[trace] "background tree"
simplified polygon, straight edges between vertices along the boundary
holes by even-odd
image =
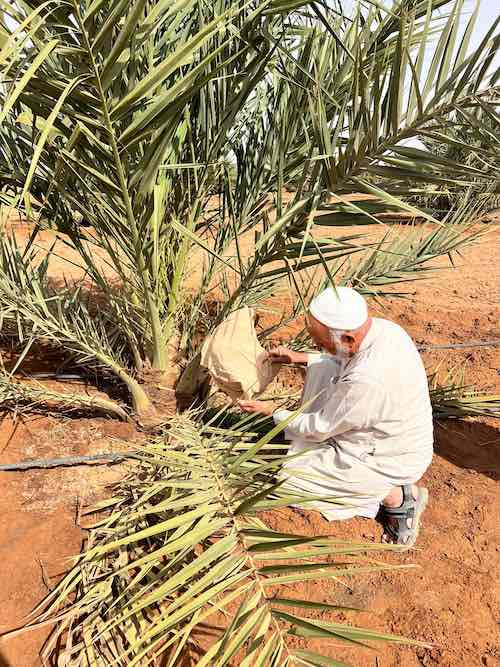
[[[500,196],[500,177],[495,150],[491,151],[491,146],[497,144],[499,113],[498,103],[493,103],[485,113],[481,106],[471,111],[469,116],[470,124],[466,127],[458,121],[459,112],[451,114],[442,132],[434,132],[431,125],[429,135],[424,135],[422,141],[426,148],[442,160],[449,159],[477,169],[482,173],[479,179],[470,174],[458,178],[447,184],[430,186],[421,193],[408,200],[424,208],[439,219],[443,219],[450,209],[454,207],[466,191],[473,192],[476,199],[483,201],[483,207],[486,212],[499,208]],[[485,182],[484,175],[485,169],[489,174],[489,180]],[[443,131],[448,141],[443,141],[442,136]]]

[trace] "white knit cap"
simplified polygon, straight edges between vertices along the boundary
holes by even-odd
[[[341,286],[334,289],[329,287],[310,302],[309,311],[313,317],[326,326],[331,329],[340,330],[355,330],[364,324],[368,317],[368,309],[365,299],[357,292],[350,288]]]

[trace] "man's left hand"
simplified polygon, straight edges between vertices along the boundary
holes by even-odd
[[[236,403],[244,412],[253,413],[258,413],[269,416],[273,414],[274,410],[271,404],[263,401],[253,400],[241,400]]]

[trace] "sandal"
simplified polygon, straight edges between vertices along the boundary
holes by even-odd
[[[384,535],[388,536],[394,544],[403,545],[408,548],[413,547],[416,542],[418,536],[421,516],[427,505],[428,501],[428,490],[423,487],[418,487],[418,495],[417,500],[413,498],[411,485],[406,485],[401,487],[403,492],[403,501],[400,507],[392,508],[381,505],[381,509],[380,518],[385,531]]]

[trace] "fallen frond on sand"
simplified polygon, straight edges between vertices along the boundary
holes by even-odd
[[[480,391],[475,387],[466,382],[465,365],[459,365],[449,369],[444,375],[440,371],[440,363],[429,377],[429,384],[431,400],[434,414],[437,419],[460,418],[472,416],[500,417],[500,395],[491,395]]]
[[[26,412],[36,412],[41,410],[46,413],[91,412],[99,412],[112,415],[122,420],[128,420],[128,414],[121,406],[110,400],[99,396],[67,392],[57,392],[39,383],[35,385],[17,381],[4,372],[0,372],[0,409],[6,409],[15,413]]]
[[[15,463],[5,464],[0,464],[0,472],[13,472],[39,469],[43,470],[61,467],[77,466],[82,465],[107,465],[121,462],[127,458],[134,456],[132,450],[130,453],[124,452],[111,452],[98,454],[48,459],[32,459]]]
[[[307,652],[289,637],[326,638],[352,646],[365,647],[372,641],[390,641],[423,646],[420,642],[338,622],[337,612],[354,613],[360,610],[295,598],[287,585],[308,580],[335,580],[371,572],[399,569],[406,572],[412,565],[393,565],[372,556],[402,549],[393,545],[351,543],[330,537],[282,533],[269,529],[257,514],[264,510],[281,508],[293,502],[306,503],[314,498],[292,496],[275,478],[282,461],[281,445],[271,443],[279,427],[256,442],[235,435],[244,425],[216,434],[185,417],[172,420],[167,435],[138,450],[131,474],[113,487],[112,497],[86,512],[94,514],[87,544],[74,566],[39,607],[27,628],[57,623],[43,654],[46,664],[95,665],[97,655],[101,666],[176,665],[181,658],[190,655],[199,667],[239,664],[248,667],[260,665],[296,665]],[[308,664],[333,664],[332,648],[324,643],[321,655],[311,649]],[[215,628],[215,637],[206,638],[207,623]]]
[[[430,393],[434,416],[438,419],[461,418],[472,416],[500,417],[500,395],[494,395],[482,394],[473,387],[439,387],[432,389]]]

